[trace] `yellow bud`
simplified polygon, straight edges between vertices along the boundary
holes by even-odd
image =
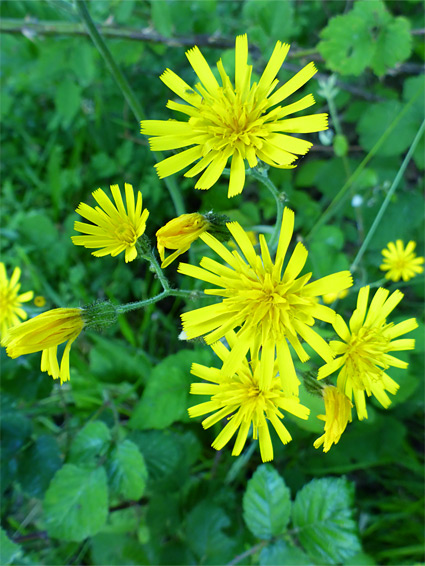
[[[198,213],[192,213],[188,214],[184,214],[170,221],[156,232],[158,252],[162,262],[161,267],[164,268],[171,264],[177,257],[188,250],[190,246],[203,232],[207,231],[210,226],[210,222],[202,215]],[[165,259],[165,249],[177,250]]]

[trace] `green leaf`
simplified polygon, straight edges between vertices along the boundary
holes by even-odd
[[[193,362],[208,364],[212,358],[207,350],[182,350],[176,354],[169,356],[153,369],[140,401],[136,406],[128,423],[132,428],[144,430],[149,429],[163,429],[169,427],[174,421],[190,421],[186,410],[193,402],[189,392],[193,377],[190,373],[190,367]]]
[[[182,450],[180,445],[176,442],[175,435],[168,431],[154,431],[136,432],[130,435],[131,439],[139,448],[145,460],[150,480],[160,480],[171,475],[174,475],[177,471],[179,462],[182,456]]]
[[[73,463],[80,463],[91,464],[96,463],[97,459],[105,454],[109,446],[111,439],[111,434],[109,428],[101,421],[92,421],[85,425],[76,435],[71,445],[69,457],[69,461]]]
[[[232,557],[232,553],[234,546],[234,541],[223,533],[223,529],[230,526],[230,520],[223,510],[209,501],[204,500],[191,510],[187,517],[186,528],[188,545],[193,551],[199,559],[198,564],[223,564],[228,562]]]
[[[376,43],[375,50],[370,66],[377,76],[383,76],[389,68],[393,67],[397,64],[409,58],[412,48],[412,37],[410,31],[410,24],[408,20],[402,17],[398,17],[389,22],[387,26],[383,28]]]
[[[22,551],[21,547],[9,539],[5,531],[0,526],[0,565],[7,565],[18,559],[22,556]]]
[[[168,0],[155,0],[151,2],[151,17],[155,30],[165,37],[171,37],[173,33],[174,28],[172,19]]]
[[[282,541],[277,541],[277,542],[267,546],[261,550],[259,561],[260,561],[260,566],[275,566],[280,565],[303,566],[310,563],[309,557],[299,548]]]
[[[40,435],[36,440],[23,454],[19,464],[19,468],[18,477],[24,491],[33,497],[41,497],[47,488],[53,476],[62,465],[62,461],[59,448],[56,440],[52,436]]]
[[[257,538],[264,539],[269,539],[284,532],[289,520],[291,508],[290,493],[282,478],[278,473],[271,465],[266,464],[259,466],[248,483],[246,491],[243,498],[243,510],[245,522],[250,530]]]
[[[143,456],[136,445],[129,440],[125,440],[118,445],[112,453],[108,464],[107,469],[111,487],[116,493],[120,494],[123,498],[137,500],[143,495],[145,489],[147,477],[147,471]]]
[[[79,86],[71,79],[64,79],[56,89],[55,102],[57,112],[61,119],[64,127],[68,127],[80,108],[81,100],[81,91]]]
[[[90,540],[93,564],[101,566],[116,564],[117,565],[139,565],[151,563],[142,546],[136,539],[126,534],[104,533],[99,533]]]
[[[324,478],[313,480],[298,492],[292,510],[292,517],[294,525],[298,531],[298,537],[304,548],[315,562],[322,564],[332,564],[343,563],[361,549],[357,533],[357,526],[352,517],[354,492],[353,485],[343,478]]]
[[[108,515],[108,494],[106,473],[103,467],[92,469],[71,464],[65,464],[54,476],[45,495],[43,507],[45,512],[46,526],[49,536],[67,541],[81,541],[97,533],[105,523]]]

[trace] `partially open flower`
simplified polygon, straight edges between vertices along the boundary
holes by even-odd
[[[351,410],[353,405],[348,397],[334,386],[325,386],[323,390],[323,397],[325,404],[326,415],[318,415],[319,419],[325,421],[324,434],[314,442],[314,447],[318,448],[324,444],[323,451],[328,452],[332,445],[338,443],[348,423],[352,421]]]
[[[162,262],[161,267],[164,268],[171,264],[176,258],[188,250],[193,242],[210,227],[210,222],[202,215],[198,213],[192,213],[190,214],[184,214],[170,221],[156,232],[158,252]],[[177,250],[165,259],[165,249]]]

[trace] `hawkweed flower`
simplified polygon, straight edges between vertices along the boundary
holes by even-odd
[[[69,368],[69,355],[71,346],[84,327],[83,308],[58,308],[43,313],[21,324],[10,329],[3,338],[1,343],[6,349],[7,354],[12,358],[36,352],[42,351],[41,366],[41,371],[45,371],[55,379],[60,379],[61,384],[70,379]],[[59,367],[57,351],[58,346],[66,341],[66,344]]]
[[[206,217],[198,213],[193,213],[189,214],[184,214],[170,221],[156,232],[157,244],[158,252],[162,262],[161,267],[164,268],[171,264],[177,257],[187,251],[195,240],[204,232],[209,229],[210,223]],[[177,250],[165,259],[165,249]]]
[[[259,236],[261,256],[257,254],[247,234],[237,222],[229,222],[227,226],[243,255],[236,250],[232,252],[209,233],[203,234],[199,237],[229,265],[227,267],[208,257],[203,257],[199,267],[181,263],[177,272],[214,284],[217,288],[203,291],[209,295],[225,297],[221,302],[184,313],[182,317],[183,327],[189,339],[204,335],[207,343],[212,344],[222,338],[229,330],[239,328],[237,334],[238,340],[224,363],[222,371],[228,376],[234,375],[252,344],[257,342],[261,347],[261,372],[259,384],[261,390],[270,388],[272,371],[276,355],[283,389],[289,394],[297,395],[299,382],[288,345],[290,343],[301,361],[306,361],[309,357],[301,344],[299,337],[306,341],[325,361],[331,361],[334,355],[325,340],[311,328],[316,319],[332,323],[336,315],[332,308],[319,304],[318,296],[331,292],[337,292],[352,285],[352,277],[349,271],[336,273],[310,283],[311,273],[298,277],[307,260],[308,252],[302,243],[298,243],[282,275],[284,259],[293,234],[294,212],[286,207],[283,214],[281,231],[274,264],[271,258],[264,236]]]
[[[412,318],[396,324],[386,322],[387,317],[405,296],[398,289],[390,295],[388,290],[379,288],[374,296],[368,310],[369,286],[360,289],[357,301],[357,306],[347,326],[341,316],[337,315],[332,325],[342,341],[331,341],[330,345],[336,355],[335,359],[329,362],[320,368],[318,374],[318,379],[324,378],[340,369],[337,381],[337,386],[350,400],[354,397],[358,418],[361,420],[367,417],[365,394],[369,396],[374,395],[381,405],[386,408],[390,405],[391,401],[386,392],[395,394],[400,386],[390,377],[385,373],[389,367],[407,368],[408,364],[394,357],[390,352],[414,349],[415,342],[413,339],[395,339],[400,336],[417,328],[416,320]]]
[[[284,417],[283,410],[303,419],[308,419],[309,409],[301,404],[296,396],[286,395],[282,389],[280,378],[276,377],[278,369],[276,363],[270,368],[271,376],[269,387],[265,390],[259,388],[262,361],[258,357],[258,352],[253,351],[249,364],[245,357],[238,366],[234,375],[230,377],[218,369],[201,365],[196,363],[192,364],[191,373],[205,380],[208,383],[192,383],[190,392],[195,395],[211,396],[209,401],[194,406],[189,409],[189,417],[196,417],[210,413],[214,413],[203,420],[202,424],[205,430],[225,418],[229,420],[211,446],[220,451],[238,431],[232,454],[237,457],[244,448],[251,425],[254,439],[259,439],[262,462],[272,461],[273,457],[273,448],[268,423],[272,425],[284,445],[291,440],[291,435],[281,421]],[[230,352],[220,341],[211,347],[224,363]],[[235,345],[237,338],[233,331],[225,336],[230,345]]]
[[[383,271],[387,271],[384,278],[397,282],[400,280],[407,281],[424,271],[422,265],[424,262],[424,257],[417,257],[414,251],[416,244],[414,241],[410,241],[405,248],[402,240],[396,240],[396,242],[389,242],[386,248],[382,250],[383,262],[379,268]]]
[[[9,281],[4,263],[0,261],[0,338],[4,336],[8,329],[20,323],[27,318],[27,314],[21,304],[30,301],[33,297],[33,291],[28,291],[19,295],[21,285],[19,281],[21,273],[21,269],[16,266]]]
[[[119,187],[115,185],[110,186],[114,201],[114,203],[102,189],[95,190],[92,194],[99,206],[93,207],[81,202],[75,211],[92,224],[76,221],[73,228],[84,235],[71,237],[74,245],[81,245],[87,248],[99,248],[91,254],[100,258],[107,255],[116,256],[125,250],[125,261],[129,262],[134,260],[137,256],[136,241],[144,234],[149,213],[147,209],[142,210],[142,195],[138,191],[136,204],[132,185],[125,183],[126,207],[125,208]]]
[[[314,447],[318,448],[323,445],[323,451],[328,452],[333,444],[337,444],[348,423],[352,421],[351,410],[353,406],[349,398],[343,393],[333,386],[325,386],[323,389],[323,397],[325,405],[325,415],[317,415],[319,419],[325,421],[324,434],[314,442]]]
[[[259,81],[251,83],[252,66],[248,64],[248,42],[246,34],[236,37],[235,56],[235,79],[233,85],[220,59],[217,64],[221,85],[217,80],[198,47],[187,50],[186,55],[199,80],[194,89],[170,69],[166,69],[160,78],[184,103],[168,100],[167,107],[190,117],[188,121],[168,120],[146,120],[141,122],[141,133],[151,136],[149,142],[151,150],[158,151],[189,148],[163,160],[155,166],[159,177],[163,178],[173,174],[196,162],[184,175],[191,178],[202,172],[194,188],[204,190],[211,188],[217,182],[231,157],[228,198],[241,193],[244,186],[246,161],[251,168],[256,166],[259,159],[273,167],[284,168],[293,167],[298,155],[305,155],[313,144],[288,134],[310,133],[327,129],[327,114],[320,114],[287,118],[292,114],[310,107],[316,102],[311,94],[283,107],[279,104],[304,85],[317,71],[313,63],[308,64],[286,83],[276,90],[279,82],[276,78],[289,50],[289,45],[278,41],[267,65]]]
[[[348,289],[335,293],[328,293],[322,296],[322,299],[325,304],[330,304],[337,300],[339,300],[345,298],[348,294]]]

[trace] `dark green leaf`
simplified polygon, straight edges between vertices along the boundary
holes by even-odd
[[[111,434],[109,428],[101,421],[92,421],[85,425],[76,435],[71,445],[69,457],[69,461],[75,463],[95,463],[97,459],[105,454],[109,446],[111,438]]]
[[[138,500],[144,493],[147,477],[147,471],[143,457],[137,446],[129,440],[124,440],[114,449],[108,462],[107,469],[111,487],[113,491],[119,494],[125,499],[129,499]]]
[[[310,563],[309,557],[299,548],[282,541],[277,542],[263,548],[260,554],[260,566],[285,566],[289,565],[294,566],[304,566]]]
[[[353,485],[343,478],[323,478],[313,480],[298,492],[292,510],[292,517],[294,525],[297,529],[300,542],[313,560],[320,564],[335,564],[342,563],[360,550],[356,524],[352,517],[353,513],[353,507],[354,490]]]
[[[22,455],[19,464],[19,481],[21,482],[23,490],[33,497],[42,497],[56,471],[62,466],[62,460],[57,442],[52,436],[41,435],[36,440]]]
[[[95,535],[105,523],[108,515],[108,496],[106,472],[103,467],[93,469],[76,466],[72,464],[65,464],[54,476],[45,495],[43,507],[45,514],[46,526],[49,536],[67,541],[81,541],[88,537]]]
[[[269,539],[284,532],[289,520],[291,507],[290,492],[286,486],[283,479],[271,465],[267,464],[258,467],[256,471],[248,483],[243,499],[244,520],[251,532],[257,537],[261,539]]]

